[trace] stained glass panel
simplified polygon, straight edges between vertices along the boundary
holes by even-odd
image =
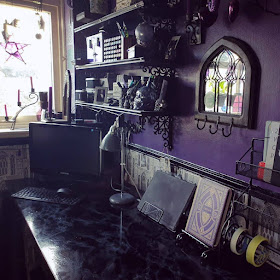
[[[242,115],[243,106],[243,99],[245,83],[245,65],[239,56],[230,50],[225,48],[209,63],[209,64],[204,77],[205,86],[204,103],[204,108],[206,112],[211,112],[223,114]]]

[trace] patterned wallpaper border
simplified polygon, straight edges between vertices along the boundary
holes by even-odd
[[[160,170],[177,176],[186,181],[197,184],[200,178],[199,174],[189,171],[185,165],[185,167],[176,165],[174,160],[169,156],[162,153],[158,153],[155,155],[149,151],[149,153],[145,153],[145,149],[142,150],[133,148],[131,149],[126,148],[126,163],[127,169],[131,176],[126,176],[126,181],[132,185],[135,184],[143,192],[148,188],[149,184],[153,177],[155,171]],[[272,246],[280,251],[280,224],[279,220],[280,212],[280,205],[276,205],[272,203],[259,198],[252,195],[251,200],[251,210],[241,212],[249,219],[249,232],[251,236],[255,236],[259,234],[269,239]],[[280,255],[277,254],[271,251],[269,257],[269,264],[280,270]],[[248,200],[248,196],[245,192],[244,189],[233,189],[234,196],[240,198],[239,201],[245,205]],[[244,218],[237,216],[233,220],[240,226],[246,226]],[[236,210],[240,213],[238,206]]]
[[[3,146],[0,146],[0,184],[7,180],[12,180],[25,178],[29,178],[30,176],[29,148],[27,144],[23,145]]]
[[[230,176],[193,163],[175,157],[137,144],[128,144],[127,149],[148,155],[152,158],[158,159],[160,158],[164,158],[169,160],[171,167],[171,171],[176,174],[176,168],[181,168],[189,171],[194,174],[208,178],[238,191],[244,191],[248,187],[249,177],[246,182],[236,178]],[[254,196],[258,198],[277,205],[280,206],[280,193],[276,193],[269,190],[264,189],[258,186],[253,186],[251,193]]]

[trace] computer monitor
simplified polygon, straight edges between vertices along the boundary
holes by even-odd
[[[65,124],[43,123],[30,123],[29,127],[30,137],[30,166],[31,172],[50,175],[65,175],[86,180],[100,174],[101,165],[99,143],[100,145],[101,133],[99,128],[85,127]]]

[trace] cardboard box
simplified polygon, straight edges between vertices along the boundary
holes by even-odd
[[[116,11],[120,10],[127,7],[131,5],[131,0],[116,0]]]
[[[108,14],[108,0],[89,0],[90,8],[90,13],[100,15],[104,15]]]
[[[144,54],[143,48],[142,47],[138,45],[135,45],[131,47],[127,50],[129,60],[131,58],[138,58],[143,56]]]

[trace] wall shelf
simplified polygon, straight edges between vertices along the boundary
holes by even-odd
[[[119,107],[115,106],[111,106],[106,104],[99,104],[89,103],[77,100],[76,103],[77,106],[83,106],[98,110],[102,110],[115,113],[118,114],[125,114],[143,117],[154,116],[162,116],[167,115],[166,112],[150,111],[145,111],[129,109]]]
[[[173,0],[172,4],[167,1],[140,1],[130,6],[87,23],[75,22],[77,24],[74,29],[76,69],[75,89],[86,89],[85,80],[89,77],[95,77],[100,78],[104,74],[114,74],[119,75],[123,74],[141,76],[151,76],[169,79],[176,75],[174,62],[165,59],[164,47],[167,47],[170,40],[175,33],[175,8],[179,2]],[[153,26],[156,40],[155,47],[158,51],[149,51],[146,48],[143,52],[142,57],[106,62],[89,63],[87,52],[88,48],[87,38],[103,30],[106,38],[119,34],[116,21],[120,23],[124,22],[129,27],[128,34],[133,38],[134,31],[141,22],[145,21]],[[87,113],[92,114],[105,121],[105,117],[109,114],[119,116],[123,115],[132,116],[136,116],[140,120],[132,124],[129,119],[127,122],[132,133],[136,133],[143,132],[146,122],[153,126],[154,134],[160,134],[164,142],[164,147],[172,150],[172,128],[173,118],[169,112],[147,111],[132,110],[104,104],[96,104],[80,101],[76,101],[76,105],[79,109],[81,113]],[[129,46],[135,44],[133,40],[122,47],[125,53]],[[80,12],[79,7],[76,7],[76,15]],[[141,75],[141,69],[144,74]]]
[[[274,185],[280,187],[280,171],[271,169],[248,163],[240,161],[236,161],[236,174],[239,174],[249,178],[255,179],[266,183]],[[270,180],[266,179],[266,174],[269,176]]]
[[[262,151],[258,151],[256,148],[256,142],[264,142],[264,139],[260,139],[254,138],[253,137],[251,146],[245,153],[241,158],[240,160],[236,161],[236,174],[239,174],[249,178],[252,180],[253,179],[260,181],[280,187],[280,171],[267,168],[258,165],[258,163],[262,161]],[[246,156],[250,156],[250,160],[246,160]]]
[[[97,27],[101,24],[115,18],[119,16],[121,16],[136,10],[142,7],[144,7],[144,3],[145,2],[141,1],[140,2],[115,12],[104,16],[104,17],[101,18],[88,23],[83,25],[76,28],[74,28],[74,33],[93,27]]]
[[[107,62],[93,63],[82,65],[77,65],[75,66],[76,70],[93,69],[103,67],[116,67],[124,65],[129,65],[131,66],[132,64],[136,65],[144,63],[145,61],[143,57],[139,57],[141,58],[137,58],[125,59],[112,62]]]
[[[131,132],[135,133],[139,133],[144,130],[144,126],[147,122],[152,125],[154,130],[154,134],[161,135],[164,143],[164,147],[168,148],[171,151],[173,147],[172,130],[173,117],[167,112],[149,111],[144,111],[128,109],[115,106],[110,106],[106,104],[99,104],[89,103],[81,101],[76,101],[76,106],[84,107],[97,112],[106,112],[111,114],[120,115],[118,116],[124,115],[139,116],[139,121],[133,125],[129,120],[127,123],[130,128]]]

